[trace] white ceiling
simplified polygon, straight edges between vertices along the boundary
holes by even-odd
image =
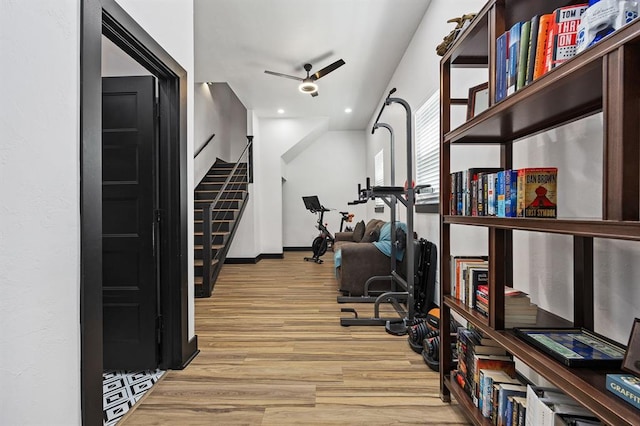
[[[227,82],[245,106],[261,117],[330,117],[329,128],[333,130],[363,130],[379,106],[379,102],[396,68],[432,0],[195,0],[195,82]],[[307,62],[313,65],[312,74],[339,59],[343,59],[346,64],[318,80],[319,96],[315,97],[298,92],[298,81],[266,74],[265,70],[303,77],[307,76],[302,67]],[[345,114],[345,108],[353,108],[352,114]],[[286,112],[280,115],[276,112],[280,107]]]

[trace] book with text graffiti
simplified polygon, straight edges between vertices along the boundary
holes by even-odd
[[[524,168],[518,170],[517,181],[517,216],[531,218],[557,218],[557,168],[553,167],[546,167],[544,168]]]

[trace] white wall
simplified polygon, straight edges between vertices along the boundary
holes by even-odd
[[[319,127],[326,126],[326,118],[309,118],[299,119],[277,118],[259,118],[253,127],[254,137],[254,193],[259,194],[259,200],[255,207],[257,224],[256,230],[257,251],[261,254],[278,254],[283,252],[283,226],[282,179],[281,156]],[[259,136],[255,134],[259,130]]]
[[[3,80],[0,123],[0,250],[0,425],[77,425],[81,424],[80,391],[80,326],[79,322],[80,278],[79,149],[79,45],[80,4],[79,0],[59,1],[36,0],[28,2],[0,2],[0,49],[4,66],[0,72]]]
[[[205,83],[195,83],[195,152],[202,147],[210,135],[215,132],[215,136],[194,161],[194,186],[200,182],[217,158],[230,162],[237,161],[247,142],[247,110],[227,83],[215,83],[210,85]]]
[[[282,182],[283,222],[283,247],[310,247],[312,241],[320,232],[315,228],[318,217],[305,209],[301,196],[317,195],[322,205],[333,210],[324,214],[324,221],[332,234],[339,230],[341,216],[339,211],[347,211],[355,214],[354,221],[364,220],[366,212],[364,205],[349,206],[347,203],[357,198],[357,184],[364,182],[365,168],[365,139],[363,131],[332,131],[322,135],[305,150],[284,165],[287,179]],[[344,226],[355,226],[355,222]]]
[[[194,142],[194,49],[193,0],[154,0],[152,4],[146,0],[115,0],[118,4],[166,50],[168,54],[186,70],[187,76],[187,182],[193,182],[194,170],[193,166]],[[193,273],[188,273],[189,319],[189,339],[195,335],[194,312],[194,290]],[[193,254],[193,191],[189,187],[187,192],[188,220],[188,252]],[[193,256],[188,256],[188,271],[193,271]]]
[[[227,257],[232,258],[246,258],[255,259],[260,253],[259,249],[260,245],[258,238],[260,234],[260,230],[263,225],[260,221],[261,216],[258,209],[262,204],[261,200],[264,199],[258,188],[260,188],[259,184],[254,183],[249,185],[249,200],[240,223],[228,252]],[[256,155],[256,147],[260,140],[258,117],[254,114],[252,110],[248,110],[246,117],[246,134],[254,136],[254,155]],[[254,164],[259,161],[254,160]]]
[[[601,217],[602,160],[602,115],[596,116],[535,136],[532,141],[516,143],[514,150],[514,167],[555,166],[559,168],[559,215],[565,217]],[[640,248],[637,243],[595,239],[594,256],[596,309],[595,313],[596,329],[621,342],[626,344],[634,317],[640,317],[640,290],[635,284],[640,276]],[[572,238],[568,236],[520,232],[514,232],[514,268],[515,286],[531,293],[534,302],[567,318],[572,318]],[[385,94],[393,87],[397,88],[396,96],[407,100],[414,111],[439,87],[439,57],[435,53],[435,47],[454,26],[446,23],[447,19],[478,10],[484,5],[484,1],[453,2],[442,0],[433,0],[424,18],[391,81]],[[453,146],[452,151],[451,171],[470,167],[499,166],[499,152],[497,148],[485,147]],[[487,254],[487,232],[483,227],[451,226],[452,254]],[[386,108],[381,120],[392,125],[396,131],[397,167],[396,181],[399,185],[406,179],[405,116],[402,107],[395,105]],[[474,70],[456,70],[452,76],[452,96],[466,98],[468,88],[487,80],[487,75]],[[385,166],[388,162],[388,135],[382,131],[372,136],[367,131],[367,174],[373,177],[373,158],[380,149],[385,149]],[[420,236],[439,243],[439,222],[436,214],[415,214],[415,228]],[[453,129],[464,120],[465,107],[458,107],[459,111],[454,110]],[[368,214],[373,217],[373,203],[368,204]],[[370,126],[377,115],[377,110],[371,119]],[[381,216],[386,219],[389,212],[385,211]]]

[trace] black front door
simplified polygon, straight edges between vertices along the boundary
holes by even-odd
[[[103,366],[104,370],[119,369],[133,370],[154,369],[159,365],[158,300],[158,255],[155,244],[158,240],[156,217],[158,199],[157,146],[155,110],[156,88],[155,78],[151,76],[136,77],[103,77],[102,162],[103,263]]]

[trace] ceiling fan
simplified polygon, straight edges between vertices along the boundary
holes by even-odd
[[[268,74],[292,79],[303,82],[299,86],[299,90],[303,93],[308,93],[313,97],[318,96],[318,87],[315,81],[340,67],[345,64],[345,60],[339,59],[333,63],[310,75],[310,70],[312,69],[312,65],[308,63],[304,64],[304,68],[308,75],[304,78],[266,70],[264,72]]]

